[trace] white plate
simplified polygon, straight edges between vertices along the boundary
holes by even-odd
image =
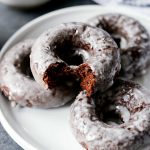
[[[57,109],[51,109],[47,110],[24,108],[11,108],[9,102],[1,96],[0,98],[1,102],[0,107],[0,119],[2,124],[11,137],[20,145],[25,149],[32,150],[82,150],[81,146],[77,143],[71,132],[69,124],[69,106],[62,107]],[[135,12],[131,9],[128,9],[124,7],[119,7],[115,10],[109,7],[93,6],[82,6],[78,7],[73,7],[64,9],[47,14],[33,21],[26,25],[13,35],[3,48],[1,54],[1,56],[13,45],[22,40],[28,38],[35,38],[41,33],[45,30],[51,27],[64,22],[77,21],[81,21],[83,22],[95,15],[104,13],[117,12],[126,14],[131,16],[137,19],[142,23],[148,28],[150,29],[150,18],[146,17]],[[145,75],[145,76],[141,82],[150,89],[149,80],[149,74]]]

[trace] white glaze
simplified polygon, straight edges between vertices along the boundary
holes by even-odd
[[[104,25],[106,29],[105,30],[109,32],[111,28],[111,33],[112,37],[120,37],[121,41],[120,43],[121,61],[122,67],[121,65],[122,71],[121,77],[122,76],[129,79],[133,78],[134,76],[138,76],[142,75],[146,73],[147,66],[149,65],[150,61],[150,38],[149,34],[144,26],[139,22],[135,19],[122,14],[114,13],[110,14],[105,14],[97,16],[92,18],[87,21],[90,25],[95,26],[102,28],[103,28]],[[135,49],[134,51],[132,50]]]
[[[39,37],[36,41],[32,48],[31,57],[31,69],[34,77],[37,82],[42,85],[42,86],[48,88],[47,83],[44,83],[43,78],[45,72],[51,64],[55,64],[57,62],[65,62],[58,57],[59,56],[55,57],[55,52],[53,51],[57,46],[57,42],[62,43],[69,39],[70,40],[69,36],[73,37],[73,46],[78,47],[76,53],[80,54],[82,54],[83,59],[83,63],[87,63],[91,68],[96,77],[96,80],[95,91],[99,89],[102,91],[106,90],[106,89],[112,85],[114,76],[120,69],[120,55],[117,46],[111,37],[104,31],[100,29],[92,27],[82,23],[65,23],[67,24],[62,24],[52,28],[45,32],[41,35]],[[89,45],[89,49],[87,54],[87,50],[82,50],[82,45],[80,49],[79,44],[80,43],[83,45]],[[73,69],[78,68],[78,66],[67,65]],[[79,48],[81,51],[79,52]]]
[[[22,58],[21,54],[22,55],[28,56],[30,54],[32,45],[33,45],[33,40],[26,40],[17,44],[13,47],[7,52],[4,55],[0,62],[0,87],[3,92],[4,90],[5,95],[7,95],[9,100],[12,101],[10,105],[14,106],[18,104],[22,106],[31,106],[44,108],[48,108],[61,106],[63,105],[72,99],[75,95],[74,91],[72,92],[73,89],[67,90],[66,89],[62,87],[55,89],[50,90],[46,90],[33,80],[21,73],[19,71],[15,66],[14,63],[18,60]]]
[[[109,99],[114,101],[117,105],[117,109],[119,109],[123,119],[125,123],[119,124],[113,124],[109,125],[100,120],[97,116],[95,112],[95,105],[90,101],[95,101],[93,98],[89,99],[86,95],[85,91],[80,92],[75,101],[71,107],[71,112],[70,121],[73,132],[75,136],[79,143],[83,144],[88,150],[128,150],[136,150],[140,148],[145,146],[150,145],[150,141],[145,140],[150,137],[150,117],[149,119],[150,113],[150,101],[149,92],[142,87],[138,85],[133,83],[130,86],[130,82],[121,81],[116,88],[112,87],[109,92]],[[104,99],[100,99],[97,101],[106,101],[107,96],[104,93]],[[130,96],[124,99],[120,98],[121,94],[122,96],[130,94]],[[141,108],[141,110],[134,112],[130,112],[137,108]],[[124,94],[121,93],[125,90],[127,93]],[[116,89],[118,91],[115,95],[114,93]],[[112,95],[110,94],[112,89]],[[129,88],[132,87],[132,90]],[[143,107],[142,109],[141,104]]]

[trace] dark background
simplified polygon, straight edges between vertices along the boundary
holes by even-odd
[[[0,48],[1,48],[8,38],[17,30],[22,26],[31,20],[44,14],[52,11],[55,10],[66,7],[73,6],[81,5],[96,4],[91,0],[51,0],[51,2],[47,3],[44,5],[40,7],[29,10],[20,10],[6,6],[0,3]]]
[[[20,10],[13,8],[7,6],[0,3],[0,50],[10,36],[22,26],[31,20],[44,14],[61,8],[72,6],[82,5],[95,4],[92,0],[50,0],[53,2],[50,2],[42,6],[35,9],[35,8],[31,10]],[[22,150],[22,148],[17,145],[8,135],[0,124],[0,150]]]

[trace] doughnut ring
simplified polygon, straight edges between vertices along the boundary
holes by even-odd
[[[118,79],[115,83],[106,93],[102,94],[98,92],[90,98],[86,96],[86,91],[81,91],[74,102],[71,107],[71,118],[70,116],[71,127],[75,136],[78,141],[85,149],[90,150],[140,150],[150,146],[150,140],[149,142],[150,134],[150,93],[140,85],[129,81]]]
[[[58,26],[52,28],[47,31],[38,38],[32,48],[30,63],[32,72],[34,77],[36,81],[44,87],[50,89],[56,87],[60,85],[64,85],[69,83],[74,84],[74,82],[78,82],[81,88],[87,91],[87,95],[89,96],[99,89],[99,90],[103,91],[112,85],[115,75],[119,72],[120,68],[120,59],[119,50],[116,44],[112,38],[106,32],[101,29],[96,28],[90,26],[83,23],[65,23]]]
[[[121,53],[121,76],[130,79],[134,77],[139,76],[146,73],[146,69],[148,66],[150,62],[150,38],[149,34],[144,26],[139,22],[133,18],[127,16],[122,14],[118,14],[114,13],[115,14],[105,14],[92,18],[88,21],[90,25],[97,27],[102,28],[108,32],[116,42],[117,43]]]
[[[76,93],[73,89],[67,90],[69,89],[61,88],[61,87],[57,89],[56,88],[51,90],[46,90],[39,85],[33,78],[30,68],[30,64],[29,56],[31,52],[31,48],[33,44],[34,40],[26,40],[17,44],[5,53],[2,57],[0,63],[0,89],[5,96],[7,96],[13,106],[17,104],[21,106],[26,106],[31,107],[33,106],[42,108],[46,108],[57,107],[63,105],[75,97]]]

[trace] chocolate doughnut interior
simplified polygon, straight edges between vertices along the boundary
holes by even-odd
[[[57,86],[64,86],[68,87],[66,86],[71,87],[74,83],[74,87],[76,85],[77,87],[77,84],[76,80],[75,75],[69,67],[64,63],[54,63],[56,64],[51,64],[44,75],[44,76],[43,80],[47,83],[50,89],[53,88],[55,88]]]
[[[73,31],[69,31],[72,32],[70,36],[66,35],[67,36],[62,35],[55,41],[51,47],[54,47],[53,51],[56,58],[57,57],[64,61],[59,63],[51,64],[45,73],[43,78],[44,82],[48,84],[49,88],[53,88],[56,86],[63,85],[68,86],[73,85],[81,88],[87,91],[87,95],[89,96],[92,94],[94,85],[95,83],[95,77],[93,73],[92,74],[92,70],[88,64],[84,63],[84,54],[82,53],[86,53],[87,49],[90,50],[86,45],[87,44],[82,44],[79,38],[73,35],[76,33]]]

